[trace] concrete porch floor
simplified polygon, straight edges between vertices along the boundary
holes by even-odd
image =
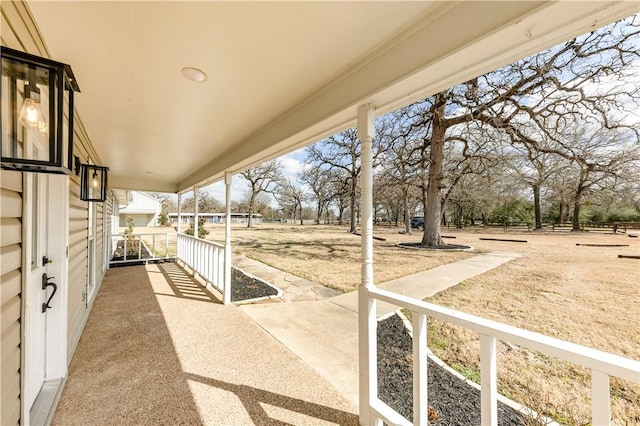
[[[331,384],[253,321],[235,305],[225,306],[211,293],[196,282],[174,263],[110,269],[105,277],[70,367],[69,376],[53,420],[55,425],[154,424],[264,425],[305,424],[315,425],[324,424],[356,425],[358,421],[356,407],[337,392]]]

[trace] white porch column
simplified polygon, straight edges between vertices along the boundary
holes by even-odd
[[[198,196],[199,188],[195,185],[193,190],[194,204],[194,237],[197,238],[199,237],[198,232]]]
[[[194,230],[193,235],[195,239],[199,238],[198,227],[198,187],[194,185],[193,192],[194,203],[193,230]],[[198,251],[199,245],[194,239],[192,250],[193,248],[192,259],[192,265],[191,265],[194,278],[199,274],[196,271],[202,266],[199,262],[199,255]]]
[[[177,210],[178,216],[177,220],[178,220],[177,228],[177,232],[180,233],[181,233],[181,209],[182,195],[183,194],[179,193],[177,195],[177,203],[178,205]]]
[[[359,421],[361,425],[369,425],[373,423],[370,417],[370,404],[377,396],[377,361],[376,338],[376,301],[369,298],[368,289],[374,287],[373,266],[373,246],[372,187],[373,183],[372,156],[372,141],[375,135],[375,108],[371,105],[363,105],[358,108],[358,117],[357,122],[358,134],[361,144],[361,206],[362,214],[361,223],[362,231],[361,243],[362,263],[361,282],[358,297],[359,347]]]
[[[225,172],[225,200],[226,204],[225,223],[225,240],[224,263],[224,279],[223,302],[225,304],[231,304],[231,194],[232,174],[229,172]]]

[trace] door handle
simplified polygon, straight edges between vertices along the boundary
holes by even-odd
[[[54,287],[53,288],[53,290],[46,303],[42,303],[42,313],[45,313],[51,306],[49,305],[52,299],[57,291],[57,284],[53,283],[49,283],[48,281],[56,277],[48,277],[46,273],[43,273],[42,278],[42,290],[46,290],[48,286]]]

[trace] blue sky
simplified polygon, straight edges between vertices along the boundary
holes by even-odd
[[[296,175],[304,166],[306,158],[304,147],[298,150],[278,158],[283,165],[283,175],[296,180]],[[231,199],[235,201],[240,201],[248,190],[248,186],[246,181],[239,173],[232,177]],[[202,189],[210,193],[212,197],[224,203],[225,199],[225,188],[224,181],[220,181]],[[274,198],[272,206],[278,206]],[[190,192],[184,195],[189,196]]]

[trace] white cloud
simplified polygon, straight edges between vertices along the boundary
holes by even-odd
[[[279,159],[283,166],[283,175],[290,178],[295,181],[297,177],[298,172],[304,168],[305,163],[289,155],[284,156]]]

